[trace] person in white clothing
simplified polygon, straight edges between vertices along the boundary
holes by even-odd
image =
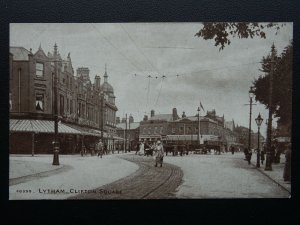
[[[138,155],[144,155],[145,151],[144,153],[144,141],[143,141],[140,143]]]

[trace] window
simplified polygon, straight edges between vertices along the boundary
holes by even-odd
[[[67,112],[69,112],[69,99],[67,97]]]
[[[64,96],[62,95],[60,95],[60,115],[64,115]]]
[[[36,63],[36,77],[43,77],[44,75],[44,64],[40,63]]]
[[[172,132],[174,135],[176,131],[175,127],[172,127]]]
[[[39,111],[44,111],[44,95],[42,94],[36,94],[36,104],[35,102],[36,110]]]

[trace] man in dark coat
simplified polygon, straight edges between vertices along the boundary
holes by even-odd
[[[247,154],[246,158],[248,162],[249,166],[250,164],[252,155],[252,151],[250,148],[249,151],[247,147],[246,150],[247,148]]]
[[[235,150],[233,146],[231,146],[231,153],[234,154]]]

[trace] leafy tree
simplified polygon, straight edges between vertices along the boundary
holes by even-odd
[[[278,57],[276,54],[274,66],[273,81],[273,86],[272,103],[273,107],[271,109],[275,116],[279,118],[278,122],[282,123],[280,124],[290,125],[292,120],[292,79],[293,47],[293,43],[290,43]],[[269,103],[269,80],[270,76],[271,60],[271,55],[266,56],[268,57],[263,57],[262,62],[262,66],[261,71],[264,72],[264,75],[260,75],[253,83],[255,87],[255,95],[256,101],[260,102],[266,106],[266,108],[270,108]]]
[[[205,40],[214,39],[215,43],[215,46],[220,46],[219,50],[223,50],[226,45],[230,45],[231,41],[229,39],[237,37],[242,39],[245,38],[251,38],[255,37],[266,38],[265,29],[274,28],[276,31],[276,35],[279,29],[286,24],[272,23],[261,23],[239,22],[203,22],[203,27],[200,31],[195,34],[195,36],[201,37]]]

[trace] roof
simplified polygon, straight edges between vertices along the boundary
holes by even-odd
[[[189,135],[168,135],[166,136],[166,140],[175,141],[179,141],[183,140],[188,141],[196,141],[198,137],[198,135],[192,134],[193,135],[187,134]],[[219,140],[218,137],[219,136],[213,135],[201,135],[201,140],[208,141],[215,141]]]
[[[197,121],[198,121],[198,116],[189,116],[191,117],[187,117],[181,118],[173,122],[179,122],[184,120]],[[208,121],[216,123],[217,122],[209,118],[202,116],[200,116],[200,121],[204,120],[208,120]]]
[[[112,85],[111,86],[108,82],[104,82],[101,86],[101,88],[104,92],[109,93],[113,93],[114,91]]]
[[[42,120],[26,120],[10,119],[10,131],[15,132],[26,132],[45,133],[54,133],[54,121]],[[81,132],[66,125],[59,122],[58,127],[58,133],[69,134],[81,134]]]
[[[130,130],[136,129],[140,126],[140,122],[132,122],[134,123],[127,124],[127,128],[129,131],[129,127],[130,125]],[[118,128],[124,130],[126,127],[126,123],[120,123],[116,125],[117,127]]]
[[[10,53],[13,54],[13,60],[20,61],[29,60],[29,59],[28,55],[32,53],[23,47],[10,47]]]
[[[154,116],[149,118],[148,120],[152,121],[155,120],[172,121],[173,121],[173,115],[171,114],[157,114],[159,115],[154,115]]]

